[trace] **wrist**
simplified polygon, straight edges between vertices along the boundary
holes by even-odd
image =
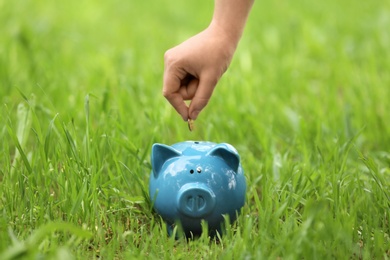
[[[224,23],[218,19],[213,18],[209,26],[209,28],[217,34],[223,39],[228,42],[232,45],[237,45],[241,37],[242,33],[242,29],[238,27],[227,26],[229,25],[225,23]]]
[[[221,30],[232,40],[237,43],[240,39],[244,29],[248,16],[253,4],[254,0],[215,0],[215,4],[213,16],[210,26],[213,26]]]

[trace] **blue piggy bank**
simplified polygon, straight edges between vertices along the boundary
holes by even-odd
[[[228,215],[231,222],[235,220],[245,202],[246,182],[240,162],[239,155],[234,147],[225,143],[219,144],[207,142],[186,141],[169,146],[162,144],[153,144],[151,157],[152,169],[149,185],[150,198],[156,211],[167,224],[169,235],[176,223],[180,223],[185,236],[199,236],[202,231],[201,223],[203,219],[207,222],[210,234],[215,234],[215,230],[220,232],[224,221],[223,215]]]

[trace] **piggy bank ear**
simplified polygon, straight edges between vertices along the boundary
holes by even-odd
[[[236,172],[238,171],[239,166],[240,162],[240,158],[239,155],[235,149],[235,148],[228,144],[218,144],[210,150],[207,154],[208,155],[213,156],[217,156],[223,159],[227,164],[230,167]]]
[[[169,146],[162,144],[154,144],[152,147],[152,152],[151,156],[152,168],[154,176],[157,177],[164,163],[169,159],[175,157],[181,156],[181,153],[173,148]]]

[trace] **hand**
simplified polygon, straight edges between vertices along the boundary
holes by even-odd
[[[233,38],[220,27],[216,24],[212,23],[208,28],[177,46],[169,50],[165,54],[165,65],[163,85],[163,94],[185,121],[190,118],[195,120],[204,107],[208,104],[217,83],[228,68],[237,45],[238,39]],[[189,107],[184,101],[191,100]]]

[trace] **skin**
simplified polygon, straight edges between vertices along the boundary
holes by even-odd
[[[177,111],[186,122],[189,118],[195,120],[203,109],[208,103],[212,95],[214,89],[218,82],[229,66],[238,44],[245,26],[248,16],[253,4],[254,0],[215,0],[214,12],[213,17],[209,25],[206,29],[175,47],[165,52],[164,59],[165,63],[163,85],[163,95]],[[189,106],[185,101],[190,100]]]

